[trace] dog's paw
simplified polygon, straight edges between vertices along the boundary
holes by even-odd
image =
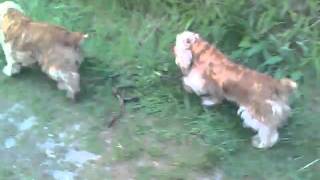
[[[2,71],[5,75],[11,77],[12,75],[12,68],[8,66],[5,66]]]
[[[202,101],[202,105],[206,107],[211,107],[219,103],[209,99],[203,99]]]
[[[260,137],[257,135],[259,134],[256,135],[252,137],[252,146],[256,147],[254,148],[264,149],[268,148],[267,144],[265,142],[261,141]]]

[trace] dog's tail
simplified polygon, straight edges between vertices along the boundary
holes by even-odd
[[[290,94],[294,92],[298,87],[298,84],[294,81],[290,79],[286,78],[284,78],[280,80],[281,87],[279,88],[280,92],[284,93],[289,95]]]
[[[81,44],[84,40],[88,38],[88,36],[90,35],[79,32],[73,32],[71,33],[67,33],[64,39],[63,40],[65,45],[68,46],[77,46],[81,45]]]

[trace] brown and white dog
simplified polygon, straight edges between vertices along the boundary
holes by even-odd
[[[243,120],[243,126],[251,128],[258,132],[252,139],[252,146],[259,148],[270,148],[277,142],[279,137],[278,130],[286,121],[290,114],[290,108],[288,100],[289,96],[297,87],[297,83],[291,80],[286,78],[279,80],[273,78],[269,76],[247,68],[241,65],[231,62],[224,54],[204,40],[197,34],[189,31],[185,31],[177,35],[176,39],[176,43],[174,47],[175,61],[180,68],[183,74],[183,83],[186,91],[195,93],[202,98],[202,105],[211,106],[219,103],[224,99],[234,102],[239,106],[238,114]]]
[[[67,91],[67,97],[74,99],[76,95],[80,90],[80,76],[78,72],[79,67],[83,59],[80,47],[83,40],[87,38],[87,35],[79,32],[71,32],[62,27],[40,22],[35,22],[24,15],[23,11],[19,5],[11,1],[0,3],[0,42],[3,48],[7,64],[3,69],[3,73],[8,76],[11,76],[20,72],[21,67],[26,67],[35,64],[39,64],[43,72],[44,72],[52,79],[56,81],[59,89]]]

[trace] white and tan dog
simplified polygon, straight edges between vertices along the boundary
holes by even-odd
[[[287,78],[277,80],[269,76],[247,68],[241,65],[233,63],[224,54],[204,40],[197,34],[189,31],[185,31],[177,35],[174,50],[176,64],[179,66],[183,74],[183,83],[186,90],[195,93],[202,98],[202,104],[208,106],[214,105],[219,103],[224,99],[234,102],[239,106],[238,114],[243,120],[243,126],[251,128],[258,132],[252,139],[252,146],[259,148],[270,148],[277,142],[279,137],[278,130],[287,120],[291,109],[288,100],[289,96],[297,87],[297,83]]]
[[[7,64],[3,69],[3,73],[8,76],[11,76],[20,72],[21,67],[26,67],[35,64],[39,64],[43,72],[44,72],[52,79],[56,81],[59,89],[67,91],[67,97],[74,99],[76,95],[80,90],[80,76],[78,72],[79,67],[83,59],[80,48],[80,44],[87,38],[87,35],[79,32],[71,32],[62,27],[40,22],[35,22],[24,15],[23,11],[19,5],[11,1],[0,3],[0,41],[3,48]]]

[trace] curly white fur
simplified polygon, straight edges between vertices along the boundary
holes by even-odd
[[[176,63],[183,71],[187,69],[190,65],[192,61],[192,53],[190,49],[191,45],[198,39],[199,39],[199,35],[195,33],[188,31],[186,31],[181,33],[176,36],[176,42],[174,52],[175,50],[176,57],[175,61]]]

